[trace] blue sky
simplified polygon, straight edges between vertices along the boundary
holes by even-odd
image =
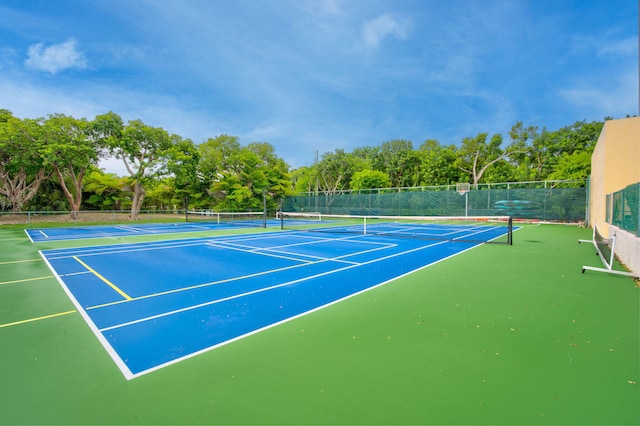
[[[437,139],[443,144],[459,144],[462,138],[484,132],[506,134],[517,121],[553,130],[578,121],[638,115],[638,2],[634,0],[102,0],[0,0],[0,105],[22,118],[36,118],[56,112],[89,119],[112,110],[126,120],[138,119],[198,143],[221,134],[238,135],[241,143],[270,142],[278,155],[294,168],[314,163],[316,149],[320,155],[328,151],[378,145],[391,139],[409,139],[417,149],[425,139]],[[108,170],[123,174],[113,163],[104,163]]]

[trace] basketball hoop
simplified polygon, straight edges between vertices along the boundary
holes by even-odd
[[[470,183],[465,183],[461,182],[456,184],[456,191],[461,195],[463,195],[469,192],[470,190]]]

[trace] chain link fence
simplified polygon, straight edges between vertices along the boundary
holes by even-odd
[[[476,187],[472,184],[469,192],[459,193],[455,190],[455,186],[439,187],[400,188],[363,191],[344,191],[333,194],[319,194],[307,193],[286,198],[283,202],[283,212],[319,212],[325,214],[376,215],[395,216],[511,216],[518,219],[565,222],[583,222],[586,217],[587,193],[584,181],[579,188],[575,184],[569,185],[545,184],[535,185],[495,184]]]
[[[606,218],[607,222],[621,229],[628,231],[636,236],[640,236],[640,183],[636,183],[628,186],[620,191],[607,195],[607,205]]]

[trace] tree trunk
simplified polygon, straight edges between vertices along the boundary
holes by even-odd
[[[0,165],[0,194],[5,195],[11,204],[14,213],[22,211],[24,204],[34,197],[43,181],[49,176],[45,174],[44,169],[39,170],[33,180],[27,184],[27,174],[23,168],[11,178],[10,174]]]
[[[77,219],[78,213],[80,209],[82,200],[82,181],[86,169],[81,169],[77,176],[71,165],[68,167],[69,175],[73,185],[73,193],[68,187],[65,181],[64,176],[60,168],[57,164],[54,164],[54,168],[58,177],[60,185],[69,203],[71,212],[70,215],[71,219]]]
[[[139,213],[143,203],[145,196],[145,188],[141,185],[139,181],[136,181],[134,185],[134,189],[132,202],[130,220],[138,220]]]

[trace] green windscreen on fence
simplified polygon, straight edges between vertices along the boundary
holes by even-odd
[[[307,194],[289,197],[284,200],[282,210],[286,212],[317,212],[325,214],[404,216],[511,216],[515,218],[548,221],[576,222],[586,220],[586,188],[556,188],[521,188],[473,189],[463,194],[450,190],[429,190],[421,188],[409,188],[371,192],[361,192],[353,191],[334,194]]]
[[[628,186],[622,190],[616,192],[608,196],[607,215],[608,222],[613,225],[632,233],[637,236],[640,236],[640,183],[636,183]]]

